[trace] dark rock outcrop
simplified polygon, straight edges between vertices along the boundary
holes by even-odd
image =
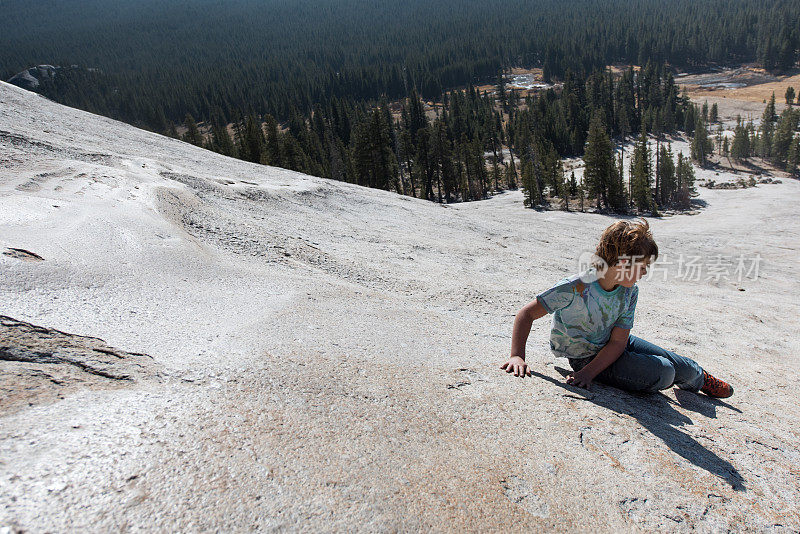
[[[8,82],[27,90],[34,91],[39,87],[41,81],[48,80],[52,80],[55,76],[58,68],[50,65],[40,65],[20,72],[10,78]]]
[[[37,404],[61,398],[67,393],[84,388],[104,388],[125,386],[140,381],[159,377],[158,366],[151,357],[145,354],[127,352],[108,346],[102,339],[66,333],[58,330],[39,326],[0,315],[0,414],[28,405]]]

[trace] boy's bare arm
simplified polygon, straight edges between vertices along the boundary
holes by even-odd
[[[577,386],[588,388],[594,378],[601,372],[617,360],[625,349],[627,345],[630,329],[623,329],[619,327],[613,327],[609,340],[605,345],[592,360],[592,361],[579,371],[567,375],[567,383]]]
[[[512,335],[511,355],[508,361],[501,365],[501,369],[505,369],[509,373],[513,372],[515,376],[530,376],[530,373],[525,362],[525,347],[533,321],[547,314],[547,310],[536,299],[523,307],[516,315]]]

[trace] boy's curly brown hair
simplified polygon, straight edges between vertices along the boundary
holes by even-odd
[[[658,258],[658,247],[655,242],[646,219],[642,218],[638,221],[620,220],[607,227],[602,234],[596,250],[596,255],[603,259],[610,268],[619,261],[620,257],[635,256],[637,261],[649,258],[653,262]]]

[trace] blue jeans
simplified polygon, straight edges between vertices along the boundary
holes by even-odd
[[[681,389],[698,392],[703,385],[703,370],[694,360],[681,356],[635,336],[629,335],[627,346],[618,359],[596,376],[595,380],[624,390],[642,392],[655,392],[675,386]],[[587,365],[594,357],[576,359],[568,359],[573,370],[578,371]]]

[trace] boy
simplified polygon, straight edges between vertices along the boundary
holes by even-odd
[[[629,391],[656,392],[673,386],[695,392],[701,391],[712,397],[725,398],[733,395],[733,387],[707,373],[694,361],[629,334],[632,327],[638,292],[637,281],[646,274],[648,266],[658,257],[658,249],[645,219],[639,222],[617,221],[605,229],[597,247],[595,263],[589,269],[560,281],[554,286],[538,295],[517,314],[514,324],[510,359],[501,366],[506,372],[523,377],[530,374],[525,359],[525,345],[533,321],[549,313],[554,313],[550,341],[550,346],[555,355],[567,357],[574,372],[567,375],[567,383],[588,389],[594,380]]]

